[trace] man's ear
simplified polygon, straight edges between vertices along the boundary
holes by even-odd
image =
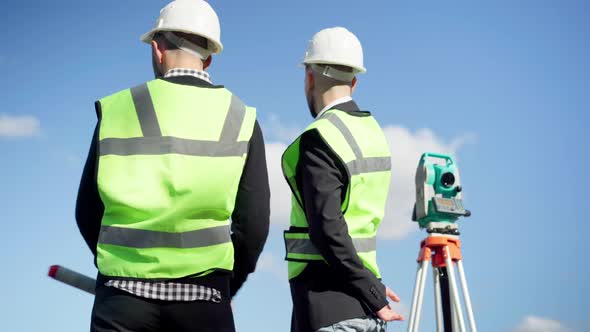
[[[354,77],[351,83],[351,94],[354,93],[357,83],[357,79],[358,78]]]
[[[205,60],[204,60],[203,64],[203,68],[204,70],[208,68],[211,65],[212,61],[212,57],[211,55]]]
[[[154,54],[154,58],[156,59],[158,64],[162,64],[164,60],[164,52],[165,50],[160,43],[159,45],[158,42],[154,40],[151,41],[151,42],[153,54]]]
[[[305,80],[305,85],[309,91],[313,90],[315,83],[314,76],[312,71],[308,69],[305,73],[306,73]]]

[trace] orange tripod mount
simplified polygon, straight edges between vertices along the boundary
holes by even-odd
[[[433,236],[429,236],[421,242],[421,247],[417,261],[419,264],[423,261],[431,261],[433,268],[447,267],[446,262],[446,258],[447,254],[444,248],[447,247],[450,253],[450,257],[453,262],[456,262],[462,259],[460,248],[460,240],[457,238],[453,238],[443,235],[435,235]]]

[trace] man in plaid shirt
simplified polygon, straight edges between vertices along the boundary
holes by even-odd
[[[222,86],[213,85],[206,69],[211,63],[211,55],[222,51],[218,17],[207,2],[199,0],[175,0],[163,9],[153,29],[141,38],[151,45],[155,80],[100,100],[96,104],[99,121],[95,130],[79,189],[76,210],[76,219],[81,233],[94,255],[99,271],[91,325],[91,331],[235,331],[230,301],[254,269],[268,234],[270,198],[263,137],[253,109],[246,106]],[[115,121],[126,111],[133,116],[122,118],[132,122],[138,120],[142,135],[133,134],[128,137],[120,133],[137,124]],[[204,136],[206,129],[221,132],[219,142]],[[145,201],[170,195],[154,208]],[[174,132],[188,123],[195,126],[191,132]],[[215,121],[222,112],[228,112],[223,122]],[[231,223],[220,219],[220,213],[231,217]],[[156,179],[144,177],[151,168]],[[188,162],[194,167],[173,169]],[[119,130],[115,137],[108,137],[113,128]],[[228,167],[217,168],[216,158]],[[169,100],[176,97],[185,95],[186,100]],[[206,185],[217,178],[219,182]],[[166,173],[162,168],[172,168]]]

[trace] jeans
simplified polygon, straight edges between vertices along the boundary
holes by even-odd
[[[369,317],[352,319],[343,321],[330,326],[321,328],[315,332],[386,332],[386,322],[376,317],[372,316],[367,316]]]

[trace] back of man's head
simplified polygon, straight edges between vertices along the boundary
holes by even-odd
[[[330,72],[334,73],[334,71],[342,72],[353,76],[353,68],[340,65],[331,65],[315,64],[313,65],[306,65],[307,70],[313,75],[314,81],[314,88],[317,92],[322,93],[331,90],[337,90],[340,92],[348,92],[350,93],[353,86],[356,82],[356,77],[351,80],[345,79],[335,79],[336,75],[331,75]]]
[[[173,68],[186,68],[200,70],[204,70],[208,68],[212,61],[210,48],[211,44],[209,40],[199,35],[180,32],[164,31],[156,32],[151,42],[152,46],[152,55],[154,72],[156,77],[161,77],[169,70]]]
[[[188,60],[198,60],[203,61],[202,57],[207,57],[211,54],[208,53],[209,47],[209,43],[207,39],[197,35],[180,32],[159,32],[155,34],[153,40],[162,46],[166,51],[174,53],[176,57],[185,58]],[[186,44],[186,42],[195,45],[201,49],[201,56],[189,51],[183,50],[181,44]],[[204,50],[208,54],[202,54]]]

